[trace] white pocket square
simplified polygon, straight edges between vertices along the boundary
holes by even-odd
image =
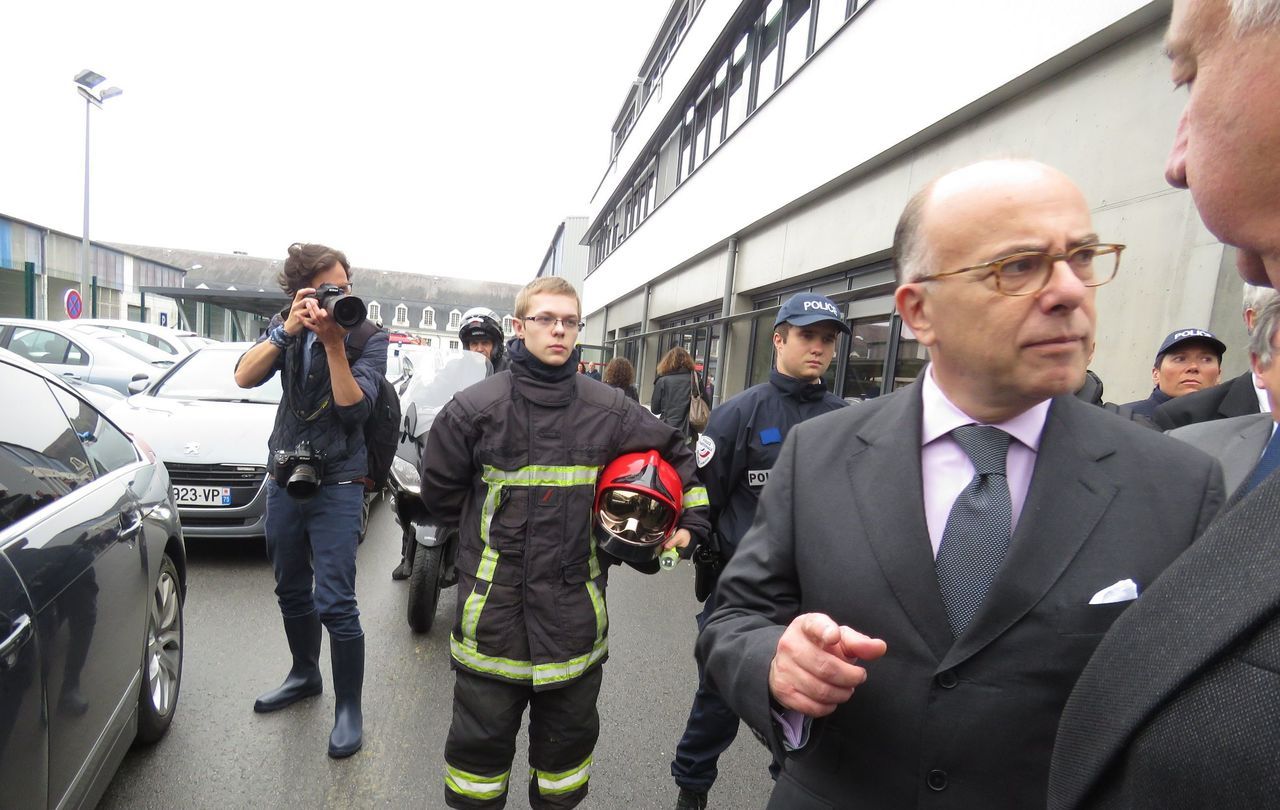
[[[1138,585],[1131,579],[1123,579],[1097,592],[1089,601],[1089,605],[1109,604],[1135,600],[1139,596]]]

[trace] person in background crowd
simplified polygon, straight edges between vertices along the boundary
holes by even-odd
[[[706,374],[706,382],[704,386],[704,398],[710,406],[714,401],[715,388],[714,375]]]
[[[1169,435],[1186,442],[1217,458],[1223,469],[1226,492],[1234,493],[1243,485],[1249,484],[1250,475],[1255,471],[1275,429],[1273,415],[1280,416],[1273,407],[1269,407],[1266,412],[1196,423],[1172,430]],[[1276,363],[1275,338],[1280,326],[1280,299],[1273,298],[1257,316],[1250,342],[1251,375],[1256,375],[1263,385],[1262,389],[1269,399],[1269,405],[1280,399],[1280,363]]]
[[[1172,332],[1165,338],[1156,354],[1152,372],[1154,387],[1148,398],[1121,405],[1122,413],[1130,413],[1151,420],[1157,407],[1174,399],[1216,385],[1221,373],[1221,361],[1226,345],[1207,330],[1188,328]]]
[[[895,233],[896,309],[931,358],[923,379],[896,392],[795,425],[762,492],[754,521],[717,583],[719,604],[697,641],[711,684],[784,763],[768,806],[774,810],[813,810],[856,804],[870,808],[1031,808],[1043,805],[1058,714],[1099,636],[1134,597],[1197,538],[1223,501],[1221,474],[1213,460],[1189,446],[1132,426],[1075,398],[1095,336],[1095,288],[1114,278],[1121,247],[1099,240],[1083,193],[1060,171],[1030,161],[996,160],[961,168],[928,184],[908,201]]]
[[[664,355],[658,364],[656,371],[657,375],[652,392],[650,408],[662,421],[678,430],[687,438],[691,438],[688,422],[690,398],[696,375],[695,364],[690,354],[683,347],[675,346]]]
[[[293,664],[283,683],[255,700],[255,712],[273,712],[323,691],[319,664],[322,623],[329,632],[336,714],[327,752],[335,759],[350,756],[362,747],[362,690],[366,646],[355,595],[356,553],[362,519],[367,461],[364,426],[379,392],[379,380],[386,372],[388,334],[368,321],[347,332],[311,296],[321,285],[335,285],[350,294],[350,265],[343,252],[318,244],[290,245],[278,283],[293,303],[273,317],[266,335],[237,362],[234,379],[243,389],[258,386],[280,372],[284,392],[269,441],[266,525],[267,549],[276,579],[276,591]],[[289,478],[297,463],[313,464],[321,478],[313,494],[304,498],[287,491],[279,476]],[[358,329],[368,334],[363,349],[353,363],[347,356],[347,340]],[[280,453],[292,459],[283,470]]]
[[[577,365],[576,373],[585,375],[587,372],[587,368],[585,362],[578,362]]]
[[[491,309],[483,307],[474,307],[463,314],[459,331],[459,339],[463,349],[484,355],[489,362],[494,373],[507,369],[508,361],[505,351],[504,336],[498,314]]]
[[[828,390],[822,378],[832,363],[840,334],[851,332],[838,306],[826,297],[810,293],[797,293],[780,308],[775,320],[773,339],[776,363],[767,382],[751,387],[716,408],[696,446],[699,475],[708,492],[716,543],[714,564],[709,560],[697,564],[712,568],[699,574],[714,578],[714,568],[730,558],[753,519],[760,495],[789,430],[804,420],[847,405]],[[734,742],[740,718],[707,683],[699,660],[699,679],[685,731],[677,746],[670,770],[678,790],[676,810],[703,810],[707,805],[707,796],[716,779],[718,757]],[[718,604],[713,584],[697,619],[699,630]]]
[[[638,402],[638,393],[634,385],[635,375],[633,365],[625,357],[615,357],[606,365],[603,376],[603,383],[622,390],[627,397]]]
[[[1152,421],[1159,429],[1168,431],[1181,426],[1207,421],[1270,412],[1269,401],[1265,389],[1256,383],[1253,371],[1247,371],[1233,379],[1162,404],[1156,408]],[[1252,335],[1257,315],[1276,294],[1274,289],[1244,283],[1242,315],[1248,333]]]
[[[580,298],[571,284],[555,276],[536,279],[521,290],[515,302],[515,338],[508,346],[512,368],[456,394],[435,419],[423,456],[421,497],[433,517],[441,523],[459,526],[457,612],[449,645],[455,677],[453,715],[445,747],[445,803],[451,808],[498,808],[505,805],[519,730],[525,709],[529,708],[529,804],[536,810],[574,808],[587,794],[594,748],[600,731],[597,701],[608,651],[607,574],[612,560],[593,540],[593,509],[599,472],[625,452],[656,451],[679,472],[684,489],[678,527],[664,546],[683,547],[707,534],[706,491],[696,479],[696,462],[677,431],[651,417],[643,407],[574,372],[579,353],[574,341],[581,328]]]
[[[1252,478],[1261,481],[1248,492],[1239,492],[1206,534],[1175,562],[1111,627],[1079,679],[1059,724],[1047,799],[1050,810],[1123,807],[1244,809],[1274,806],[1280,791],[1280,718],[1280,530],[1280,477],[1267,469],[1280,464],[1280,441],[1274,435]],[[1172,83],[1188,94],[1165,173],[1171,185],[1189,189],[1205,225],[1221,241],[1238,247],[1237,268],[1247,283],[1273,287],[1280,285],[1280,128],[1280,0],[1175,0],[1165,43],[1172,65]],[[1153,507],[1148,516],[1164,520],[1163,511]]]
[[[587,368],[586,375],[592,379],[597,381],[601,381],[601,376],[600,363],[594,363],[587,364]]]

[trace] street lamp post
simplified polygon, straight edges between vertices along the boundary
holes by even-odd
[[[83,296],[90,296],[92,301],[92,317],[98,317],[96,291],[92,290],[93,282],[89,261],[90,251],[89,221],[90,203],[90,108],[94,106],[101,108],[104,100],[123,94],[119,87],[110,87],[96,94],[93,90],[106,79],[103,76],[87,69],[78,73],[74,78],[78,93],[86,100],[85,153],[82,246],[80,257],[81,290]]]

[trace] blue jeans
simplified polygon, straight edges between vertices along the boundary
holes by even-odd
[[[717,759],[733,743],[739,728],[739,718],[722,698],[706,681],[702,663],[699,658],[698,663],[699,682],[684,734],[677,745],[674,759],[671,765],[671,773],[678,786],[701,792],[708,792],[717,778]],[[716,590],[714,587],[696,620],[700,631],[716,606]]]
[[[275,591],[284,618],[297,618],[316,611],[334,640],[352,640],[363,635],[355,596],[356,552],[362,515],[364,487],[359,483],[322,485],[311,499],[303,501],[293,498],[272,479],[267,484],[266,534],[268,555],[272,563],[277,583]]]

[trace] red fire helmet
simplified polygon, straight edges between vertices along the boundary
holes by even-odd
[[[621,561],[640,563],[651,561],[658,556],[662,544],[675,531],[682,509],[682,484],[679,474],[655,449],[621,455],[607,465],[599,477],[594,507],[597,529],[597,546]]]

